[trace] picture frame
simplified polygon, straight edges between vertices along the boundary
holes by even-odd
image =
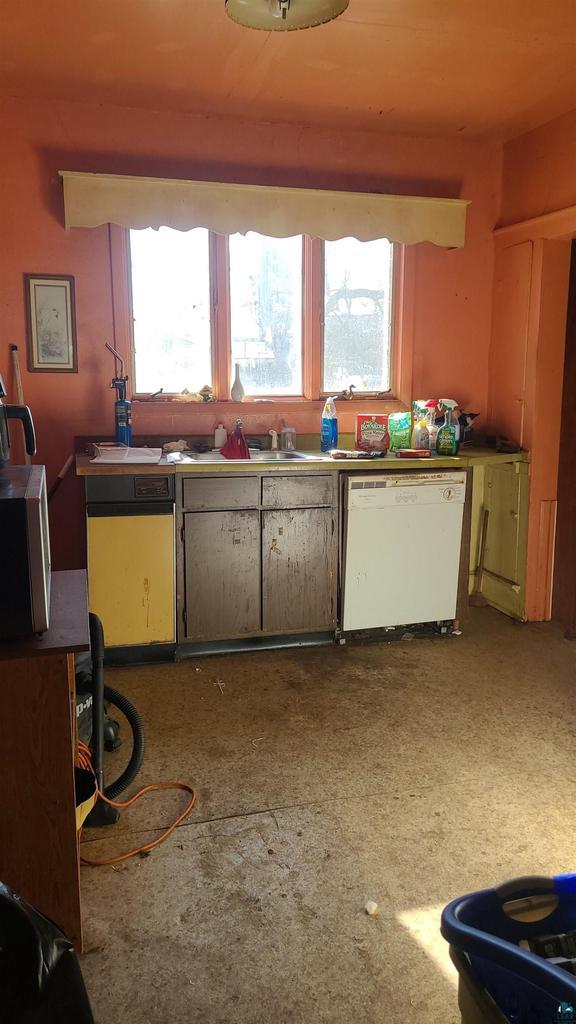
[[[78,372],[76,330],[74,277],[66,275],[38,274],[26,273],[24,277],[25,303],[27,327],[27,367],[30,372]]]

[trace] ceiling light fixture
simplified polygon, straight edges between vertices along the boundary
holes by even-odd
[[[268,31],[288,31],[313,27],[323,24],[340,16],[348,6],[349,0],[225,0],[226,12],[232,20],[246,27]]]

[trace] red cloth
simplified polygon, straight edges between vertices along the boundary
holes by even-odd
[[[241,428],[237,427],[234,432],[229,435],[226,443],[221,449],[221,454],[226,458],[231,460],[240,459],[250,459],[250,454],[248,445],[243,435]]]

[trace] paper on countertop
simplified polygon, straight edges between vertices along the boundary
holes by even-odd
[[[104,445],[95,445],[96,455],[91,461],[91,463],[100,464],[158,464],[162,456],[162,448],[132,447],[125,446],[119,447],[115,447]]]

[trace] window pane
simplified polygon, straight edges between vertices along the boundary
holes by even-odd
[[[360,391],[387,391],[390,387],[391,292],[393,246],[386,238],[363,243],[352,237],[325,243],[325,305],[323,390],[338,392],[352,384]]]
[[[246,393],[252,395],[300,395],[302,391],[302,236],[277,239],[250,232],[246,235],[230,235],[230,275],[232,364],[239,363],[242,382]]]
[[[209,253],[208,230],[200,228],[185,232],[163,227],[158,229],[130,230],[134,330],[136,391],[152,393],[162,388],[167,393],[178,393],[185,389],[195,391],[212,382],[210,316]]]

